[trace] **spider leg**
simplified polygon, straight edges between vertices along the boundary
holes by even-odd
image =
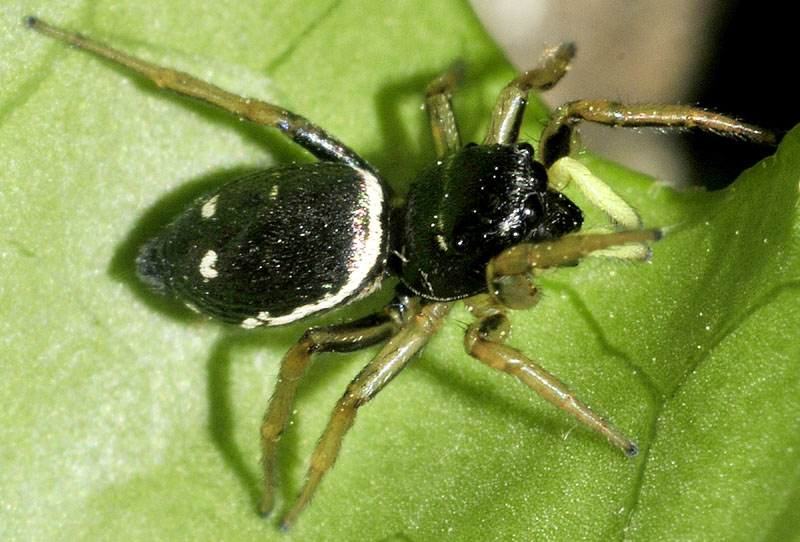
[[[135,57],[96,41],[66,30],[52,26],[34,17],[28,17],[26,22],[29,27],[43,34],[69,43],[77,47],[121,65],[149,79],[162,88],[215,105],[244,119],[263,126],[277,128],[282,134],[307,150],[313,155],[322,160],[340,162],[376,173],[373,167],[357,154],[335,138],[303,117],[274,105],[255,99],[235,95],[183,72],[163,67]]]
[[[529,308],[535,301],[535,288],[530,284],[529,275],[535,275],[538,271],[551,267],[572,263],[596,251],[633,243],[640,244],[660,239],[662,235],[660,230],[646,229],[640,230],[621,231],[601,234],[569,235],[554,240],[537,243],[524,243],[508,248],[492,259],[487,266],[486,274],[489,293],[506,307],[514,309]]]
[[[617,245],[594,251],[585,256],[589,258],[609,258],[621,260],[638,261],[644,261],[649,260],[652,254],[652,250],[648,243],[628,243],[630,244]],[[619,231],[610,225],[595,225],[582,230],[579,235],[593,235],[613,233]]]
[[[524,73],[512,81],[502,90],[490,119],[489,126],[483,144],[487,145],[500,144],[511,144],[517,141],[524,111],[531,90],[547,90],[553,86],[565,75],[569,63],[575,52],[574,43],[562,43],[554,48],[550,48],[545,50],[538,66]]]
[[[464,67],[463,62],[456,62],[444,73],[429,84],[426,90],[426,108],[428,112],[430,124],[437,156],[443,156],[460,148],[461,144],[459,130],[452,106],[451,95],[456,89],[463,75]]]
[[[564,104],[557,109],[543,131],[539,144],[539,159],[548,168],[561,158],[569,154],[575,126],[582,120],[619,127],[655,127],[667,129],[695,128],[728,137],[739,138],[761,144],[775,145],[781,140],[781,134],[739,121],[733,118],[717,113],[690,106],[657,104],[631,105],[605,100],[582,100]]]
[[[494,369],[507,373],[516,377],[547,401],[565,411],[590,428],[599,433],[620,449],[629,457],[637,456],[638,449],[635,443],[608,423],[605,419],[576,397],[563,382],[515,349],[504,344],[510,325],[503,309],[496,305],[488,310],[484,310],[479,319],[470,325],[465,335],[465,347],[468,354]]]
[[[548,171],[549,187],[562,192],[569,183],[574,183],[589,201],[593,205],[603,211],[613,223],[628,229],[640,229],[642,225],[641,219],[636,211],[608,185],[593,174],[584,164],[573,158],[566,156],[558,160],[549,167]]]
[[[343,438],[352,425],[358,408],[366,403],[397,375],[427,343],[436,331],[452,306],[453,302],[436,302],[425,305],[415,314],[410,317],[402,329],[384,346],[373,360],[367,364],[348,386],[344,394],[334,407],[330,420],[311,457],[310,466],[305,482],[295,503],[281,522],[282,531],[290,528],[300,513],[310,501],[323,475],[332,466],[339,451]]]
[[[417,311],[416,302],[413,307],[407,306],[404,299],[387,306],[385,313],[377,313],[350,323],[308,329],[294,346],[287,353],[282,360],[277,382],[261,427],[262,459],[265,484],[261,501],[259,505],[261,514],[265,516],[271,512],[274,504],[274,495],[277,484],[276,467],[276,452],[277,444],[287,424],[290,409],[297,386],[308,365],[312,354],[322,352],[337,352],[341,353],[357,351],[387,340],[399,330],[404,320]]]

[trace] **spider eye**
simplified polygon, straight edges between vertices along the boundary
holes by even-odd
[[[544,214],[544,208],[542,200],[538,193],[532,193],[526,200],[523,207],[522,213],[526,221],[529,220],[534,220],[538,222]]]

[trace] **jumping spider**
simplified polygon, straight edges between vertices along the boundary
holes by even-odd
[[[430,84],[425,97],[437,158],[412,185],[404,205],[392,207],[392,190],[372,165],[328,133],[301,116],[259,100],[234,95],[184,73],[155,65],[29,16],[27,26],[127,67],[166,89],[207,102],[257,124],[275,128],[319,159],[317,163],[276,167],[232,181],[191,205],[180,217],[143,248],[138,259],[139,274],[146,283],[215,318],[247,328],[285,324],[335,309],[372,293],[389,276],[400,277],[394,300],[380,312],[350,323],[309,328],[285,356],[261,430],[265,484],[260,507],[264,515],[272,511],[276,486],[276,445],[286,425],[296,387],[314,352],[350,352],[386,343],[347,387],[314,451],[305,484],[281,525],[288,529],[310,501],[323,475],[332,465],[358,408],[368,402],[418,354],[434,335],[455,302],[464,298],[476,320],[466,330],[464,345],[468,354],[493,368],[515,376],[547,400],[596,431],[629,456],[637,455],[636,445],[571,393],[565,384],[505,342],[510,326],[505,310],[532,307],[538,294],[531,282],[542,270],[576,261],[598,251],[629,259],[646,259],[647,243],[660,238],[660,230],[643,229],[636,211],[570,155],[575,126],[582,120],[623,127],[693,128],[775,145],[778,135],[713,112],[680,105],[628,105],[602,100],[581,100],[558,107],[541,135],[537,151],[517,137],[530,90],[548,90],[564,76],[575,49],[569,42],[545,51],[538,66],[514,79],[500,92],[483,143],[462,145],[451,102],[458,69],[449,70]],[[578,233],[584,220],[581,210],[562,193],[569,182],[574,184],[621,229],[603,233]]]

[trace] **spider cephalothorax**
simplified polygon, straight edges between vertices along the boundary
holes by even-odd
[[[444,301],[464,298],[486,291],[485,269],[489,260],[507,248],[523,242],[531,243],[556,238],[579,229],[584,219],[580,209],[562,194],[549,188],[546,169],[535,160],[533,148],[524,142],[520,144],[468,145],[443,157],[423,172],[411,188],[406,205],[399,253],[402,257],[401,280],[411,291],[428,299]]]

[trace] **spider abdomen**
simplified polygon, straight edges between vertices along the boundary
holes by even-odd
[[[211,316],[247,327],[283,324],[332,309],[373,291],[383,276],[388,247],[387,198],[382,182],[370,172],[342,164],[324,162],[259,171],[231,182],[197,201],[142,250],[138,260],[140,276],[157,289],[170,291],[189,306]]]

